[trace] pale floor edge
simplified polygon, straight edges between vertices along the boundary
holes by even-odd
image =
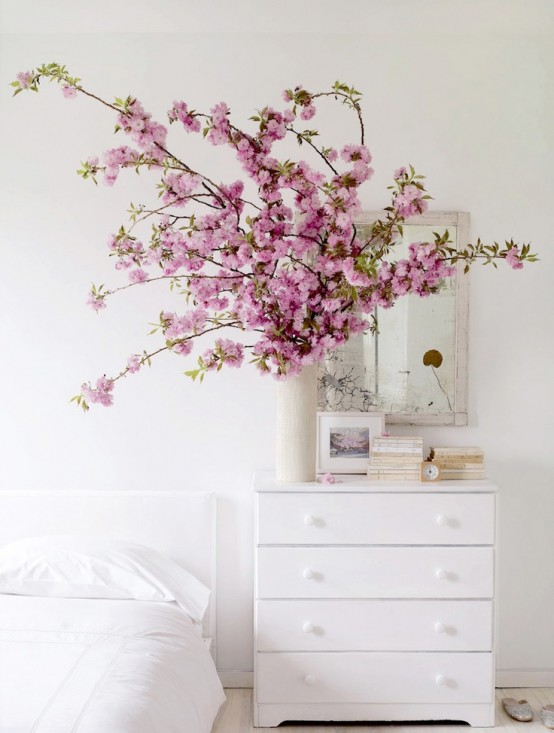
[[[342,725],[334,724],[319,724],[307,723],[291,725],[284,724],[276,728],[254,728],[252,724],[252,690],[245,688],[225,689],[227,698],[216,720],[212,733],[251,733],[257,731],[283,731],[289,733],[380,733],[385,730],[389,733],[451,733],[477,731],[489,732],[500,731],[515,733],[514,728],[524,729],[530,733],[536,733],[539,729],[544,733],[549,731],[540,723],[540,708],[547,704],[554,704],[554,688],[512,688],[496,690],[496,726],[492,728],[479,728],[466,725],[434,723],[430,724],[380,723],[368,724],[350,723]],[[527,723],[518,723],[505,714],[500,702],[503,697],[512,697],[518,700],[527,699],[533,708],[535,715],[534,721]]]

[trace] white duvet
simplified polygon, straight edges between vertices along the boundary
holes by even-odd
[[[49,598],[0,595],[0,733],[210,733],[215,715],[225,698],[213,661],[200,635],[198,628],[176,604],[119,600]]]

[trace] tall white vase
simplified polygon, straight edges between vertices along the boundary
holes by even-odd
[[[278,481],[297,482],[307,482],[314,481],[316,476],[317,375],[317,365],[304,368],[300,374],[277,384],[277,422],[276,445],[276,477]]]

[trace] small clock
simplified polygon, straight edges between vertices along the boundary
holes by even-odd
[[[420,464],[420,479],[422,482],[435,481],[440,480],[440,470],[438,466],[430,461],[425,461]]]

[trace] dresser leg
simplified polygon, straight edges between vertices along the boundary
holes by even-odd
[[[476,710],[468,714],[465,718],[466,722],[473,727],[495,727],[495,705],[493,704],[484,709]],[[475,706],[481,708],[484,706]]]
[[[259,725],[259,721],[258,706],[254,699],[253,698],[252,705],[252,721],[253,727],[260,727]]]

